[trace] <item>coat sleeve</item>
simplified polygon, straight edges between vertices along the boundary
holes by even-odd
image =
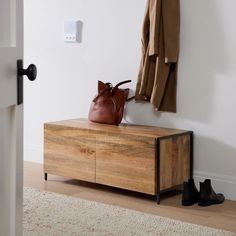
[[[150,0],[148,0],[147,3],[144,17],[142,33],[142,40],[141,38],[142,46],[142,55],[145,55],[148,47],[149,40],[150,34],[149,30],[150,26],[149,11]]]
[[[178,58],[179,50],[179,43],[180,23],[180,0],[162,0],[162,9],[164,36],[164,40],[165,58],[165,62],[177,62]]]
[[[150,45],[149,52],[149,56],[155,55],[159,55],[160,33],[161,12],[161,1],[159,0],[151,0],[149,4],[149,11],[150,27],[149,31],[150,31],[149,43]]]

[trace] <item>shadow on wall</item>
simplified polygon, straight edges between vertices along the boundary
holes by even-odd
[[[155,114],[158,118],[162,115],[160,114],[162,113],[154,111],[152,104],[145,102],[140,101],[136,102],[134,99],[126,103],[125,109],[124,111],[123,122],[132,124],[149,125],[156,125],[156,118],[154,119],[150,119],[150,114]],[[135,91],[134,89],[130,89],[129,92],[129,97],[131,97],[135,95]]]
[[[204,1],[206,0],[181,0],[181,27],[179,68],[178,83],[178,102],[177,106],[179,115],[184,118],[200,121],[209,122],[212,120],[212,110],[214,102],[214,97],[217,96],[214,86],[215,84],[215,75],[226,73],[228,61],[225,38],[223,30],[222,20],[220,18],[220,7],[218,2],[214,0]]]
[[[78,43],[82,43],[83,41],[82,42],[83,37],[82,39],[83,33],[83,22],[79,20],[80,21],[77,21],[78,35]]]
[[[235,176],[235,170],[236,148],[231,146],[216,139],[210,138],[212,137],[200,136],[196,136],[195,139],[194,150],[195,148],[194,169],[198,172],[199,169],[203,172],[214,173],[214,175],[219,176],[223,175],[230,176]],[[233,181],[236,186],[236,179],[235,177]],[[228,164],[232,162],[232,165]],[[224,171],[227,170],[227,173]]]

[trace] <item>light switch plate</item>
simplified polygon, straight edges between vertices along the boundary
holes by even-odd
[[[78,21],[74,20],[65,20],[64,23],[64,42],[78,42],[79,38],[79,26]]]

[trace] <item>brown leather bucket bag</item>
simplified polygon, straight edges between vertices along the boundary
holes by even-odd
[[[98,93],[93,100],[89,111],[88,119],[93,122],[107,124],[115,125],[119,125],[123,117],[124,107],[128,97],[129,92],[128,88],[124,89],[120,89],[119,86],[123,84],[131,82],[131,80],[128,80],[118,83],[114,88],[111,83],[103,83],[102,81],[98,81]]]

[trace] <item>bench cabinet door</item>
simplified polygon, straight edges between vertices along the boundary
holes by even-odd
[[[95,159],[96,137],[91,131],[87,130],[77,129],[70,127],[64,127],[49,125],[45,125],[44,150],[44,171],[51,174],[73,178],[87,181],[91,182],[95,182]]]
[[[156,194],[155,173],[156,168],[155,155],[155,139],[147,137],[141,137],[137,135],[122,135],[110,133],[105,133],[97,135],[96,152],[96,183],[98,183],[121,188],[154,195]]]

